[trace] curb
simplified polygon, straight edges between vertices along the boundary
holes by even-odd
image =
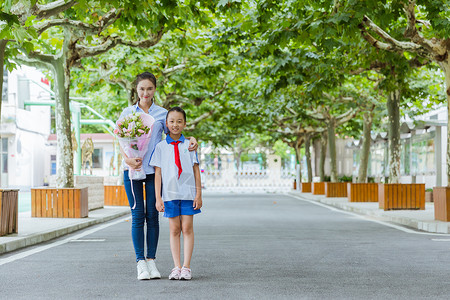
[[[37,233],[31,234],[27,236],[23,237],[19,237],[15,240],[4,242],[0,244],[0,255],[6,253],[34,245],[54,239],[74,232],[88,227],[106,222],[120,217],[131,213],[128,210],[97,218],[93,218],[89,219],[89,216],[86,220],[80,219],[80,223],[62,227]],[[6,237],[12,237],[10,235]]]
[[[450,222],[434,221],[421,221],[417,219],[409,217],[393,216],[389,215],[383,210],[370,210],[359,207],[352,206],[346,203],[339,203],[331,201],[334,198],[317,198],[313,197],[309,198],[299,193],[293,192],[288,192],[289,195],[304,198],[302,199],[318,202],[330,206],[338,208],[342,210],[351,212],[362,215],[366,215],[372,217],[388,222],[394,223],[408,227],[413,229],[431,233],[442,234],[450,234]]]

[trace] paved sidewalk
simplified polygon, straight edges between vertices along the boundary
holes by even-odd
[[[287,194],[294,196],[299,197],[305,200],[315,201],[347,211],[369,216],[381,221],[389,222],[409,227],[418,230],[434,233],[450,233],[450,222],[435,221],[434,217],[434,203],[426,203],[425,210],[397,210],[385,211],[379,208],[378,202],[349,202],[347,198],[328,198],[323,195],[314,195],[310,193],[303,193],[293,190]]]
[[[110,206],[106,206],[103,208],[90,211],[87,218],[31,218],[31,211],[19,213],[18,222],[18,233],[0,237],[0,254],[1,254],[50,240],[90,226],[108,221],[130,213],[130,207]]]

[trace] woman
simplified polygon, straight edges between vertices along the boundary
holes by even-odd
[[[128,172],[128,168],[124,170],[124,184],[131,210],[132,218],[132,240],[136,255],[137,269],[137,278],[141,280],[162,278],[155,264],[156,252],[159,235],[159,227],[158,212],[155,207],[154,168],[149,165],[151,155],[156,146],[162,139],[162,132],[169,133],[165,123],[167,110],[159,106],[154,103],[154,94],[156,90],[156,77],[148,71],[138,75],[136,79],[136,87],[138,96],[138,100],[136,104],[125,109],[121,114],[120,119],[134,112],[150,114],[155,119],[150,140],[148,146],[148,150],[143,158],[132,158],[127,156],[121,148],[126,167],[138,170],[143,168],[146,174],[146,178],[141,180],[130,180]],[[190,142],[189,151],[196,150],[198,146],[197,142],[194,138],[190,138]],[[147,256],[144,255],[145,239],[147,243]],[[143,186],[145,182],[145,190],[146,200],[144,203],[144,191]],[[144,224],[147,223],[147,231],[145,235],[144,231]]]

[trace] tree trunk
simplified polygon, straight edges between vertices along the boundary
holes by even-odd
[[[237,172],[237,177],[236,175],[237,182],[237,186],[240,186],[240,160],[242,153],[242,151],[238,150],[239,151],[235,152],[235,157]]]
[[[312,182],[312,173],[311,154],[310,150],[311,142],[311,134],[306,134],[305,139],[305,152],[307,168],[307,172],[308,180],[307,182]]]
[[[0,125],[1,123],[1,109],[3,98],[2,100],[3,90],[3,71],[4,67],[5,51],[8,40],[6,40],[2,39],[1,41],[0,39],[0,73],[1,71],[0,78]]]
[[[400,91],[396,90],[388,94],[387,104],[389,133],[389,183],[399,183],[400,175],[400,161],[401,157],[400,138],[400,108],[399,110],[401,96]]]
[[[448,115],[447,134],[447,151],[446,155],[447,175],[447,186],[450,187],[450,58],[447,58],[447,61],[438,62],[444,72],[446,85],[446,89],[447,103],[448,106],[447,111]],[[440,154],[435,154],[438,155]]]
[[[329,150],[331,162],[331,182],[337,182],[338,180],[337,172],[336,153],[336,148],[335,127],[335,120],[336,119],[332,118],[329,120],[328,127],[328,134]]]
[[[325,180],[325,163],[327,148],[327,133],[324,131],[321,135],[320,141],[321,145],[320,157],[319,164],[319,172],[320,182],[324,182]]]
[[[70,71],[69,54],[70,37],[67,29],[65,31],[65,36],[63,48],[63,53],[59,59],[57,59],[53,65],[55,70],[55,80],[56,102],[55,108],[57,143],[57,176],[56,183],[58,188],[70,188],[74,187],[74,174],[72,150],[71,128],[69,95],[70,93]]]
[[[374,115],[373,111],[364,113],[363,124],[363,142],[362,142],[360,163],[357,182],[360,183],[367,183],[367,172],[370,152],[371,138],[371,130],[373,119],[373,115]]]
[[[297,182],[297,185],[300,185],[302,181],[301,166],[301,148],[303,143],[303,139],[300,137],[299,137],[295,144],[295,149],[297,161],[298,167],[298,174],[299,182]]]

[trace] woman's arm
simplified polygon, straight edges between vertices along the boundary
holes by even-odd
[[[187,137],[186,139],[190,140],[189,141],[189,145],[188,150],[191,151],[196,151],[198,149],[198,145],[197,140],[193,137]]]
[[[120,152],[126,164],[131,168],[139,171],[141,169],[142,163],[142,158],[136,157],[138,158],[129,158],[125,153],[121,146],[119,145]]]

